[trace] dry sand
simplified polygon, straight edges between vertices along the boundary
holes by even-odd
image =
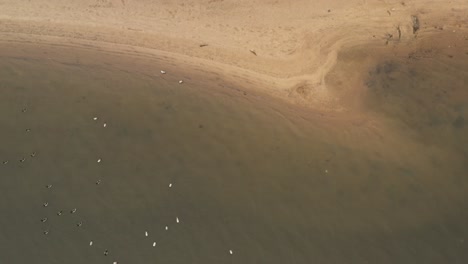
[[[464,0],[443,1],[423,0],[398,1],[384,0],[280,0],[200,0],[194,1],[170,0],[40,0],[32,1],[0,0],[0,42],[64,45],[80,48],[94,48],[111,52],[150,56],[183,69],[196,69],[200,72],[217,72],[221,77],[296,103],[324,110],[342,110],[335,95],[329,92],[325,77],[335,65],[339,53],[351,48],[367,45],[382,48],[382,52],[391,52],[396,48],[413,49],[433,35],[442,32],[452,32],[454,38],[468,38],[468,2]],[[418,18],[420,26],[418,31],[414,32],[414,17]]]

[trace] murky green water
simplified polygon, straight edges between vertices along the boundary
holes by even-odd
[[[52,61],[5,57],[0,60],[0,159],[9,163],[0,164],[0,211],[0,262],[5,263],[186,263],[465,263],[468,259],[468,167],[467,137],[468,102],[464,85],[457,79],[446,88],[444,82],[438,84],[442,92],[440,96],[401,88],[398,93],[390,92],[381,82],[402,78],[407,69],[397,71],[395,67],[379,66],[369,73],[367,97],[365,107],[372,117],[357,118],[329,117],[288,110],[288,107],[250,99],[250,94],[234,96],[196,87],[188,80],[182,85],[156,74],[152,76],[105,67],[95,67],[56,63]],[[424,87],[438,79],[436,74],[424,75],[425,70],[421,70]],[[457,89],[457,98],[444,97],[442,89]],[[421,103],[408,106],[406,98],[421,98]],[[435,107],[430,96],[443,101]],[[382,123],[374,123],[375,116],[381,117]],[[416,78],[414,85],[419,88],[420,80]]]

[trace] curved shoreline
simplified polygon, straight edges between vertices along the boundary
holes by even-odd
[[[231,81],[297,104],[318,110],[333,111],[339,110],[335,96],[329,92],[325,78],[337,63],[338,54],[345,49],[361,46],[385,47],[384,52],[391,52],[396,47],[417,46],[420,40],[440,32],[440,28],[462,32],[468,29],[467,21],[463,15],[468,11],[468,3],[458,0],[448,4],[418,0],[406,3],[399,1],[392,3],[383,3],[376,1],[337,1],[332,4],[322,1],[311,4],[306,1],[296,1],[293,5],[284,3],[268,4],[264,1],[239,2],[225,1],[210,1],[198,4],[179,1],[154,3],[104,0],[81,3],[67,1],[54,5],[55,0],[43,0],[32,4],[7,1],[2,6],[3,11],[0,15],[0,28],[1,42],[9,41],[42,44],[46,43],[101,50],[130,55],[149,56],[170,64],[176,64],[205,72],[214,72]],[[414,14],[420,17],[421,26],[416,39],[412,26]],[[251,54],[250,49],[255,50],[257,56]],[[325,8],[334,4],[334,9]],[[251,12],[249,7],[259,12]],[[225,10],[226,5],[232,9]]]

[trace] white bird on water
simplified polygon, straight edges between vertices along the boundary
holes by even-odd
[[[156,242],[153,242],[153,247],[157,246],[156,245]]]
[[[93,241],[90,241],[89,244],[89,246],[92,246],[93,245]]]
[[[178,217],[176,217],[176,223],[179,223],[180,222]]]
[[[145,231],[145,236],[148,237],[148,233],[149,232]]]
[[[163,70],[161,70],[161,74],[165,74],[167,73]]]
[[[101,161],[101,159],[99,159],[98,158],[97,163],[100,163]]]
[[[105,122],[103,125],[104,129],[107,125]]]
[[[233,250],[229,250],[230,255],[233,255]]]
[[[179,80],[179,84],[182,84],[183,82],[183,80]]]
[[[99,117],[94,117],[93,119],[95,122],[98,118]]]
[[[172,183],[170,183],[169,186],[170,189],[172,187]]]
[[[168,230],[170,228],[167,226],[165,226],[165,230]]]

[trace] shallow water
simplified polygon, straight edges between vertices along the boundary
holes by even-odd
[[[442,97],[440,108],[433,108],[429,95],[417,89],[439,80],[437,74],[424,75],[426,68],[416,72],[386,64],[370,69],[366,82],[369,91],[363,94],[363,108],[370,116],[349,121],[344,118],[329,118],[288,111],[288,107],[249,99],[250,94],[230,95],[191,85],[190,79],[181,85],[157,73],[153,76],[108,67],[58,63],[51,60],[4,57],[0,62],[0,159],[9,163],[0,165],[0,211],[0,263],[156,263],[464,263],[468,260],[468,191],[467,118],[468,102],[462,81],[466,83],[466,76],[457,74],[448,88],[458,91],[454,98]],[[407,78],[406,72],[424,78],[414,80],[414,89],[408,94],[392,88],[392,80]],[[422,98],[418,105],[408,104],[414,97]],[[446,82],[438,83],[442,90]]]

